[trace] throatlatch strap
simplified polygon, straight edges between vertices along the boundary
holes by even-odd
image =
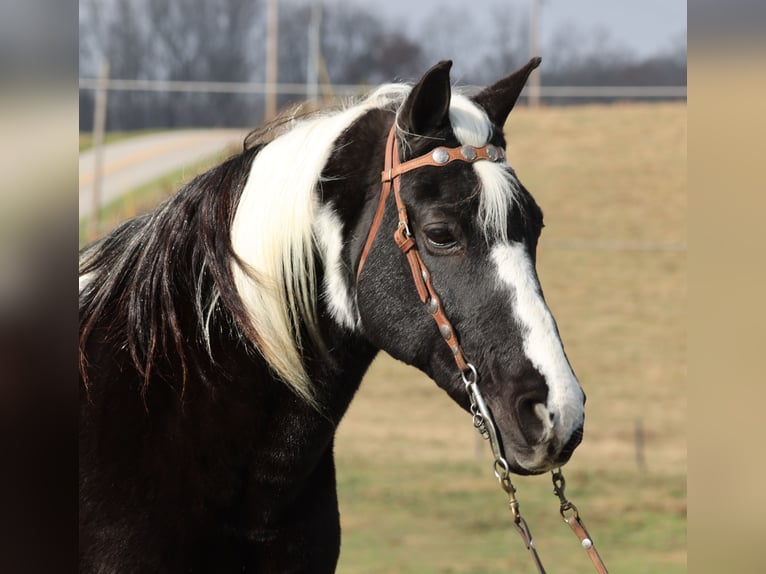
[[[356,277],[358,281],[370,250],[382,221],[385,210],[385,204],[391,190],[391,180],[383,180],[383,183],[376,211],[362,252],[357,270]],[[391,130],[390,130],[386,145],[385,160],[385,169],[390,171],[392,164],[392,160],[391,149],[396,146],[395,137],[395,122]]]

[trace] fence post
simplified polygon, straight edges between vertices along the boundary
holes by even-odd
[[[108,60],[104,59],[101,63],[95,98],[93,128],[94,177],[92,187],[92,211],[89,229],[90,240],[95,240],[100,233],[100,219],[103,171],[103,149],[106,120],[109,68]]]
[[[278,5],[278,0],[269,0],[267,21],[266,70],[265,86],[266,90],[265,121],[270,121],[276,116],[277,106],[278,56],[278,30],[279,26]]]
[[[646,466],[644,450],[645,442],[645,435],[641,418],[636,418],[635,423],[635,437],[636,459],[636,463],[639,474],[644,474],[646,471]]]
[[[318,106],[319,92],[319,74],[321,51],[321,27],[322,9],[320,4],[314,4],[312,7],[308,38],[309,50],[309,55],[307,65],[306,95],[308,100],[313,106]]]

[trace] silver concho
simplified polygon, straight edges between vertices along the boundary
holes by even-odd
[[[439,164],[446,164],[449,160],[449,155],[448,151],[441,147],[435,149],[432,154],[432,157],[435,162]]]
[[[429,298],[425,305],[428,312],[432,314],[436,313],[439,309],[439,306],[435,299]]]
[[[498,154],[498,149],[495,145],[488,144],[486,147],[486,151],[488,159],[493,162],[497,161],[499,157]]]
[[[472,161],[476,159],[477,155],[476,149],[472,146],[468,145],[464,145],[461,149],[461,154],[467,161]]]

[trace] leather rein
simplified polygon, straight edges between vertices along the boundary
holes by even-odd
[[[478,372],[468,359],[460,344],[455,330],[444,311],[442,303],[432,284],[431,275],[419,252],[415,239],[409,227],[407,208],[400,196],[400,175],[424,167],[442,167],[456,161],[471,163],[478,161],[500,162],[506,158],[502,148],[489,144],[479,147],[467,145],[451,148],[440,146],[427,153],[404,162],[400,162],[395,120],[389,132],[386,145],[384,169],[381,173],[382,186],[376,211],[357,268],[356,279],[358,283],[365,263],[381,225],[388,197],[393,193],[399,219],[393,238],[406,257],[410,267],[414,284],[420,300],[434,320],[453,357],[469,396],[474,426],[489,443],[494,457],[493,471],[501,486],[509,497],[509,507],[513,515],[515,529],[519,532],[540,574],[545,572],[527,524],[520,512],[515,488],[511,481],[509,464],[504,457],[492,416],[478,388]],[[560,469],[552,472],[554,494],[560,499],[560,515],[577,536],[599,574],[609,574],[581,520],[577,508],[564,495],[565,481]]]

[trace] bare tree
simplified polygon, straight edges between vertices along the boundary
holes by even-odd
[[[452,74],[460,84],[484,85],[515,69],[525,62],[528,54],[528,19],[525,12],[509,6],[497,12],[474,11],[467,13],[464,7],[446,4],[432,11],[417,32],[418,37],[426,39],[423,43],[424,52],[430,64],[445,59],[451,59],[455,62]]]
[[[321,51],[330,82],[338,84],[366,84],[373,85],[398,79],[413,79],[422,73],[426,64],[420,46],[402,34],[392,29],[392,25],[365,9],[346,6],[326,6],[322,13],[321,40]],[[308,57],[308,36],[311,8],[308,4],[285,4],[280,11],[280,82],[305,82]],[[293,98],[280,98],[282,104]]]
[[[476,82],[480,84],[486,84],[523,66],[529,59],[530,32],[529,27],[529,18],[526,10],[512,10],[511,8],[494,15],[490,29],[490,41],[486,43],[489,48],[477,69]]]
[[[254,40],[261,12],[253,0],[187,0],[182,3],[163,0],[81,0],[80,34],[81,38],[81,73],[93,75],[102,56],[109,59],[112,77],[138,79],[246,81],[253,78],[262,44]],[[250,125],[260,119],[254,97],[232,94],[119,92],[111,97],[108,123],[111,129],[130,129],[149,126],[225,125]],[[88,114],[80,114],[87,121]]]
[[[112,77],[179,80],[263,81],[266,12],[264,0],[80,0],[80,76],[95,77],[102,57],[109,59]],[[377,85],[382,82],[417,79],[427,67],[442,59],[454,59],[453,77],[461,84],[483,85],[521,66],[529,56],[529,19],[526,10],[509,8],[502,11],[472,11],[469,23],[464,9],[449,4],[441,6],[408,32],[369,8],[336,4],[324,5],[321,32],[321,49],[330,83]],[[604,29],[584,30],[568,22],[559,28],[543,48],[545,64],[541,70],[543,85],[684,85],[686,81],[686,39],[683,33],[664,52],[640,60]],[[263,97],[256,95],[185,93],[116,92],[111,95],[108,122],[109,129],[132,129],[151,126],[254,125],[262,119]],[[296,0],[280,3],[279,82],[304,83],[309,55],[308,38],[312,0]],[[85,90],[80,95],[81,127],[87,129],[92,115],[93,95]],[[300,97],[293,95],[280,97],[280,106]]]
[[[424,72],[426,64],[421,47],[403,34],[393,28],[392,24],[364,9],[359,8],[334,6],[326,10],[322,33],[322,51],[327,62],[329,75],[334,82],[375,84],[402,79],[414,79]]]
[[[256,62],[255,56],[263,53],[262,42],[253,42],[252,30],[257,29],[262,10],[251,0],[186,0],[183,4],[164,0],[146,0],[147,18],[152,22],[153,33],[148,50],[154,60],[155,75],[171,80],[246,81],[253,79],[253,68]],[[171,125],[189,125],[190,119],[201,125],[240,125],[253,123],[256,119],[253,103],[254,97],[232,94],[196,94],[176,94],[173,98],[173,105],[165,106],[163,112]]]
[[[547,64],[542,71],[543,83],[549,85],[572,85],[577,86],[600,85],[658,85],[677,86],[686,84],[686,63],[685,34],[675,40],[670,49],[648,57],[640,58],[623,45],[614,40],[613,36],[605,28],[597,28],[587,31],[570,24],[559,27],[546,47],[544,54]]]

